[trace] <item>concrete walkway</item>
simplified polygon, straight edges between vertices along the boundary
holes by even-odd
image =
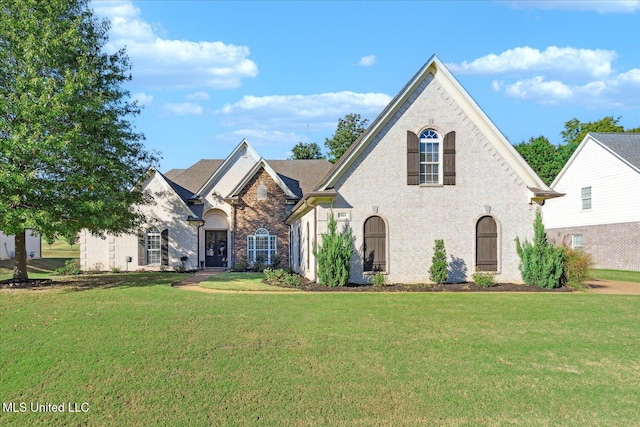
[[[196,291],[207,293],[287,293],[286,291],[282,292],[256,291],[240,291],[222,290],[208,289],[200,287],[199,283],[205,280],[215,274],[219,274],[225,271],[223,268],[210,268],[196,271],[193,276],[189,277],[178,283],[172,286],[177,289]],[[588,293],[601,294],[638,295],[640,295],[640,283],[612,281],[606,280],[598,280],[594,279],[587,281]]]

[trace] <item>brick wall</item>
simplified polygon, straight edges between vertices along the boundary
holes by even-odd
[[[549,240],[559,244],[564,243],[571,246],[571,235],[580,233],[583,237],[583,250],[591,255],[594,264],[594,268],[613,269],[640,271],[640,222],[623,223],[548,229],[547,233]]]
[[[253,235],[258,228],[264,228],[268,230],[270,235],[277,235],[277,253],[280,257],[282,266],[288,266],[289,244],[289,228],[284,222],[287,212],[286,195],[278,185],[264,169],[260,169],[250,181],[239,195],[239,199],[235,211],[235,226],[233,234],[234,246],[234,258],[236,262],[247,256],[247,235]],[[258,200],[258,188],[261,184],[267,188],[267,200]]]

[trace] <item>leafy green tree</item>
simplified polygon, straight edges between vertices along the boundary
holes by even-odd
[[[440,239],[435,240],[434,253],[432,257],[432,262],[431,266],[429,270],[430,276],[430,280],[435,283],[439,284],[443,283],[447,280],[448,270],[448,266],[446,252],[445,248],[444,241]]]
[[[565,123],[564,129],[561,133],[564,144],[558,147],[558,153],[560,162],[564,165],[575,151],[586,135],[590,132],[610,133],[621,132],[637,131],[638,129],[625,130],[623,126],[619,124],[620,117],[607,116],[602,119],[591,122],[580,122],[578,119],[574,118]]]
[[[325,140],[325,145],[328,150],[328,159],[331,163],[335,163],[351,145],[366,129],[368,123],[368,119],[362,119],[360,114],[347,114],[344,119],[339,119],[336,131],[331,139],[327,138]]]
[[[534,229],[534,239],[532,244],[526,240],[521,244],[519,238],[516,238],[517,252],[521,261],[519,267],[522,274],[523,281],[529,286],[533,285],[549,289],[560,286],[560,282],[563,272],[564,252],[562,247],[556,247],[548,242],[541,215],[540,210],[537,210],[533,225]]]
[[[158,159],[141,144],[145,137],[133,129],[131,119],[140,112],[124,85],[131,79],[129,61],[123,49],[110,55],[103,51],[109,37],[107,21],[96,19],[86,0],[3,0],[0,10],[0,165],[0,230],[16,236],[15,279],[27,279],[25,233],[27,229],[35,230],[48,239],[55,235],[64,235],[85,228],[94,234],[127,232],[136,228],[144,218],[136,206],[150,201],[150,197],[135,186]]]
[[[608,116],[600,120],[584,123],[575,118],[567,121],[561,134],[564,143],[557,146],[550,143],[548,139],[543,136],[532,138],[527,142],[522,142],[514,147],[546,184],[550,185],[587,134],[591,132],[609,133],[614,132],[629,132],[640,133],[640,127],[626,130],[619,123],[620,117],[616,118]]]
[[[305,159],[322,159],[325,157],[321,152],[321,148],[316,142],[308,143],[299,142],[293,147],[292,152],[293,154],[292,159],[300,160]]]
[[[332,212],[331,212],[328,224],[328,232],[321,235],[321,243],[319,247],[314,241],[313,249],[313,253],[317,260],[318,268],[318,283],[330,286],[345,286],[348,282],[350,274],[350,262],[353,250],[352,246],[353,242],[353,236],[348,228],[339,233],[337,230],[337,223]]]

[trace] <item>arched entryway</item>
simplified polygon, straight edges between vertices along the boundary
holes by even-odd
[[[386,261],[386,226],[384,220],[378,216],[372,216],[365,221],[364,228],[364,259],[363,270],[366,272],[372,272],[379,271],[386,272],[387,268]]]
[[[498,247],[497,242],[497,225],[494,219],[490,216],[483,216],[478,221],[476,225],[476,270],[483,271],[497,271],[498,265],[498,259],[497,252]]]

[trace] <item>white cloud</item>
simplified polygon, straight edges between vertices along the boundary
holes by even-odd
[[[369,55],[361,58],[358,64],[358,65],[368,67],[374,65],[376,61],[376,56],[374,55]]]
[[[547,105],[561,105],[582,106],[588,108],[606,108],[629,109],[638,108],[638,99],[640,99],[640,69],[633,69],[627,72],[605,79],[593,81],[583,84],[570,84],[555,80],[547,80],[542,75],[512,83],[507,83],[496,81],[492,82],[492,89],[503,93],[508,97],[535,102]]]
[[[181,116],[186,115],[201,115],[204,111],[203,107],[197,104],[188,102],[182,103],[167,103],[163,105],[163,111],[168,114]]]
[[[135,93],[133,94],[132,95],[132,99],[138,102],[138,104],[144,106],[148,106],[152,105],[153,100],[153,96],[152,95],[148,95],[144,93]]]
[[[250,52],[248,47],[224,43],[220,41],[200,41],[174,40],[163,38],[159,35],[160,30],[142,19],[140,10],[128,0],[116,1],[106,1],[94,0],[91,5],[98,16],[108,18],[111,23],[110,40],[107,46],[108,51],[114,51],[125,46],[133,66],[134,84],[155,88],[179,88],[206,87],[214,89],[234,88],[240,86],[242,79],[256,76],[258,72],[257,64],[248,59]]]
[[[530,0],[526,1],[503,1],[501,2],[509,5],[514,8],[523,9],[561,10],[576,11],[595,11],[602,14],[613,13],[633,13],[640,10],[640,1],[636,0],[585,0],[581,1],[575,0]]]
[[[205,101],[210,99],[210,97],[208,93],[203,91],[198,91],[186,95],[186,99],[190,101]]]
[[[391,96],[381,93],[357,93],[345,91],[341,92],[327,93],[312,95],[278,95],[258,97],[254,96],[245,96],[238,102],[226,105],[215,113],[223,117],[226,125],[260,127],[265,129],[286,124],[306,125],[312,122],[314,130],[335,128],[338,119],[350,113],[356,113],[361,114],[363,118],[374,117],[390,102]]]
[[[507,50],[499,54],[490,54],[469,62],[465,61],[460,64],[448,64],[449,69],[453,72],[459,74],[522,74],[528,72],[544,72],[559,76],[584,77],[601,77],[608,76],[612,70],[611,63],[617,56],[616,51],[597,49],[579,49],[571,47],[561,47],[551,46],[543,51],[526,46]]]

